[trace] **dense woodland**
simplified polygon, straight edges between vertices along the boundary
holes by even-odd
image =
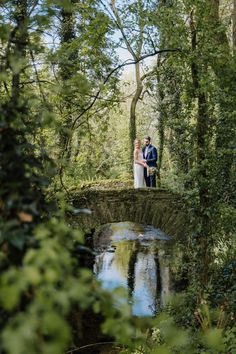
[[[102,331],[119,343],[123,353],[236,353],[236,329],[235,325],[236,303],[236,214],[235,210],[236,194],[236,0],[230,0],[16,0],[0,2],[0,266],[1,271],[0,314],[0,352],[12,354],[58,354],[75,347],[70,315],[76,309],[80,314],[88,310],[103,315]],[[158,186],[178,193],[187,205],[190,223],[188,239],[179,247],[182,257],[176,267],[185,284],[183,291],[163,313],[150,321],[134,321],[130,316],[128,306],[113,307],[115,297],[103,290],[83,261],[84,247],[84,233],[67,226],[66,215],[72,209],[69,199],[70,190],[79,188],[87,183],[115,183],[119,181],[129,184],[132,179],[133,140],[148,133],[159,150]],[[131,59],[123,61],[119,58],[119,48],[125,48]]]

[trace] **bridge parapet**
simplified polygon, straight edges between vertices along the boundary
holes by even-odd
[[[183,201],[180,196],[163,189],[154,189],[148,188],[144,189],[124,188],[118,189],[87,189],[71,192],[71,199],[75,208],[80,209],[87,208],[92,211],[92,215],[81,213],[72,217],[73,224],[78,226],[87,232],[104,224],[125,221],[129,221],[153,226],[160,229],[167,234],[171,236],[182,236],[186,231],[187,223],[186,216],[186,212]]]

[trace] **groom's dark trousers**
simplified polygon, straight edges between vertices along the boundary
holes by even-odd
[[[144,168],[144,174],[145,182],[147,187],[152,187],[156,188],[156,173],[150,176],[147,176],[147,168]]]
[[[145,154],[145,146],[143,149],[143,158],[147,161],[147,165],[150,167],[157,167],[157,158],[158,160],[157,150],[154,146],[150,144],[148,148],[148,151],[146,157]],[[156,187],[156,173],[152,174],[154,175],[147,176],[147,168],[144,168],[144,176],[147,188],[148,187]]]

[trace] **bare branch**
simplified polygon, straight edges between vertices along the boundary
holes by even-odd
[[[39,2],[39,0],[35,0],[28,14],[29,18],[38,4]]]
[[[149,90],[145,89],[147,90],[144,90],[144,92],[142,94],[139,98],[139,100],[143,101],[141,100],[143,100],[146,93],[150,96],[152,95],[150,94]]]
[[[36,80],[22,81],[20,84],[20,86],[22,86],[30,84],[39,83],[39,82],[42,83],[46,83],[51,85],[55,85],[54,83],[47,80],[45,80],[39,79],[41,80]]]
[[[169,49],[157,50],[152,53],[144,55],[135,61],[132,61],[128,60],[119,65],[112,70],[111,71],[104,80],[101,86],[102,87],[103,86],[107,83],[112,75],[119,70],[125,66],[134,65],[140,62],[149,57],[156,56],[154,55],[165,53],[171,53],[181,51],[179,50],[181,49],[178,48],[174,49]],[[101,88],[100,88],[96,94],[95,94],[94,98],[90,104],[85,108],[82,111],[74,120],[71,127],[71,130],[73,130],[77,122],[87,111],[91,109],[97,100],[100,95],[101,91]],[[68,140],[65,148],[65,152],[67,150],[69,142],[69,140]]]
[[[112,75],[119,70],[125,66],[134,65],[140,62],[149,57],[156,56],[154,55],[165,53],[172,53],[180,51],[182,51],[178,48],[174,49],[169,49],[157,50],[152,53],[144,55],[136,60],[132,61],[128,60],[119,65],[110,72],[104,80],[101,86],[101,87],[95,95],[91,103],[85,108],[82,111],[74,120],[71,126],[71,131],[73,131],[76,125],[76,124],[81,117],[92,108],[95,103],[100,95],[102,88],[109,80]],[[64,168],[62,163],[59,169],[59,177],[62,185],[64,189],[68,192],[64,185],[63,180],[63,170]],[[71,137],[68,137],[67,141],[66,142],[64,151],[62,153],[62,157],[61,157],[63,160],[64,155],[67,151],[69,146]]]
[[[103,6],[108,12],[115,23],[120,31],[122,35],[128,50],[135,60],[137,60],[138,59],[136,53],[134,52],[132,47],[128,40],[128,39],[124,31],[124,26],[120,17],[117,9],[115,4],[115,0],[112,0],[110,6],[112,10],[112,12],[114,16],[112,16],[109,10],[102,0],[100,0],[100,1]]]
[[[46,103],[46,100],[43,90],[39,76],[36,64],[35,63],[34,55],[32,50],[30,50],[30,54],[32,62],[36,77],[36,80],[38,84],[39,89],[43,102]]]
[[[156,68],[152,70],[143,75],[140,79],[142,81],[143,81],[148,77],[152,76],[152,75],[156,74]]]
[[[5,81],[3,82],[6,93],[9,98],[10,96],[10,95],[7,85],[7,83]]]

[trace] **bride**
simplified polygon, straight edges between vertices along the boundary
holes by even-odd
[[[143,158],[143,155],[141,147],[141,142],[139,139],[135,139],[134,144],[134,188],[139,188],[146,187],[146,186],[144,178],[144,167],[147,168],[147,166],[146,162]]]

